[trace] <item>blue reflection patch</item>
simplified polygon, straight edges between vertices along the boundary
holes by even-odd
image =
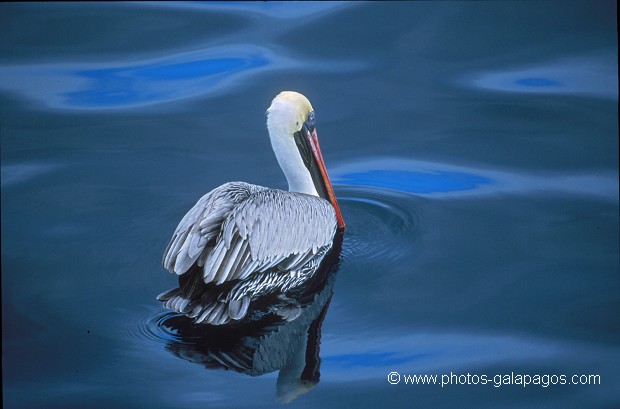
[[[371,353],[349,354],[330,356],[323,358],[323,362],[344,367],[358,367],[362,366],[367,367],[381,367],[406,363],[424,357],[428,356],[428,354],[417,354],[404,356],[393,352],[385,352],[381,353]]]
[[[618,93],[617,46],[615,51],[605,51],[595,54],[557,57],[550,61],[537,63],[533,61],[522,67],[516,67],[477,73],[473,73],[464,79],[465,84],[487,90],[521,93],[583,95],[594,97],[611,98],[617,101]]]
[[[522,86],[529,87],[557,87],[561,85],[560,82],[546,78],[542,77],[532,77],[530,78],[522,78],[515,81],[515,84]]]
[[[140,75],[146,78],[157,80],[168,80],[191,79],[222,73],[227,73],[260,67],[267,64],[266,60],[260,57],[255,59],[231,58],[227,58],[211,59],[166,65],[164,66],[146,67],[140,71]]]
[[[338,177],[338,183],[357,186],[370,186],[420,194],[443,193],[476,189],[482,185],[491,184],[492,180],[485,177],[462,172],[443,171],[425,172],[418,172],[395,170],[370,170],[366,171],[345,174]]]
[[[269,60],[259,54],[237,58],[211,58],[182,62],[173,62],[167,61],[142,65],[113,68],[81,70],[73,71],[73,75],[90,80],[84,90],[64,93],[65,103],[70,106],[95,108],[99,107],[106,108],[146,104],[172,100],[185,96],[184,91],[190,91],[195,87],[200,87],[203,94],[205,89],[214,86],[233,75],[269,65]],[[186,81],[194,81],[191,85]]]

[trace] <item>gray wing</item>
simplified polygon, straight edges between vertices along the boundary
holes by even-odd
[[[215,245],[206,258],[203,271],[203,278],[206,283],[213,282],[217,284],[238,279],[242,280],[256,272],[264,272],[275,267],[282,271],[297,270],[314,258],[319,251],[331,246],[337,227],[337,223],[334,209],[328,201],[315,196],[273,189],[266,189],[255,192],[229,214],[222,227],[221,233]]]
[[[205,195],[191,208],[178,225],[164,253],[162,263],[166,269],[179,275],[185,273],[194,263],[203,264],[219,233],[223,223],[235,207],[242,203],[252,194],[266,188],[241,182],[229,182],[215,189]]]
[[[190,210],[179,224],[164,255],[163,264],[171,273],[184,274],[195,262],[203,268],[203,278],[205,283],[213,282],[217,284],[237,279],[241,280],[256,272],[263,272],[276,266],[281,271],[297,270],[314,258],[319,251],[331,246],[337,227],[335,212],[329,201],[314,196],[261,187],[240,182],[234,182],[220,186],[207,194]]]

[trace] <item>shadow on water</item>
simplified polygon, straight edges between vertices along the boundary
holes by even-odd
[[[321,338],[321,328],[332,297],[336,273],[339,266],[343,235],[339,233],[334,240],[334,245],[323,261],[313,280],[303,287],[287,293],[287,297],[295,299],[301,307],[301,313],[289,322],[275,312],[284,307],[280,298],[272,297],[257,300],[249,319],[229,325],[216,326],[196,324],[187,316],[168,312],[156,321],[158,336],[166,340],[165,348],[178,357],[203,366],[208,369],[218,369],[231,370],[253,376],[258,376],[279,370],[277,385],[277,398],[283,402],[289,402],[314,388],[319,383],[321,360],[319,354]]]

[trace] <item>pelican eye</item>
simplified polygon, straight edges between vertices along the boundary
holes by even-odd
[[[308,117],[306,121],[304,123],[304,127],[308,132],[312,132],[315,128],[315,115],[314,111],[311,111],[308,115]]]

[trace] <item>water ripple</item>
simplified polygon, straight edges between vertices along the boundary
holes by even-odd
[[[34,178],[48,173],[61,167],[60,165],[48,163],[24,162],[26,163],[19,163],[2,165],[0,174],[1,176],[1,184],[3,188],[24,183]]]
[[[313,61],[290,57],[266,47],[240,43],[169,54],[163,57],[95,63],[62,63],[0,66],[0,88],[52,108],[78,110],[104,110],[143,107],[200,97],[216,95],[222,91],[242,86],[249,77],[268,71],[278,70],[301,69],[310,66],[315,70],[333,72],[361,69],[362,64],[349,61]]]
[[[507,193],[525,195],[546,193],[588,197],[593,199],[618,202],[618,176],[617,171],[602,168],[579,172],[539,171],[534,173],[511,169],[468,167],[442,163],[437,163],[393,157],[368,157],[358,159],[354,162],[341,164],[331,169],[332,181],[337,185],[355,186],[362,191],[369,189],[378,189],[389,195],[400,195],[405,198],[412,196],[435,200],[449,200],[457,198],[483,198],[487,196]]]
[[[491,91],[536,94],[557,94],[580,95],[603,98],[618,99],[617,64],[617,53],[610,52],[591,56],[574,56],[527,66],[482,72],[472,75],[463,81],[467,85]]]
[[[127,335],[140,343],[159,348],[166,345],[171,342],[177,343],[184,343],[190,341],[186,338],[182,338],[171,328],[170,321],[182,315],[166,310],[159,308],[155,311],[152,309],[145,313],[140,315],[132,315],[132,322],[128,323],[127,328]]]
[[[366,186],[343,186],[338,188],[338,198],[347,225],[342,254],[342,258],[351,258],[363,256],[364,260],[396,260],[411,252],[412,242],[415,238],[419,225],[418,211],[411,195],[407,195],[396,191]]]
[[[295,3],[295,7],[291,7],[285,2],[176,2],[145,2],[143,6],[147,6],[168,9],[177,9],[194,12],[206,11],[209,12],[228,12],[235,15],[250,14],[256,14],[263,18],[273,18],[283,20],[292,21],[307,20],[314,17],[321,17],[339,10],[355,6],[354,2],[344,2],[323,1],[319,2],[301,2]]]
[[[244,44],[238,44],[225,47],[209,47],[193,51],[176,53],[160,58],[148,58],[137,61],[122,61],[99,63],[87,63],[45,64],[0,67],[0,89],[5,89],[54,108],[65,109],[96,110],[145,106],[184,99],[213,93],[233,81],[237,82],[248,74],[260,72],[268,68],[287,68],[293,63],[287,59],[277,56],[267,48]]]

